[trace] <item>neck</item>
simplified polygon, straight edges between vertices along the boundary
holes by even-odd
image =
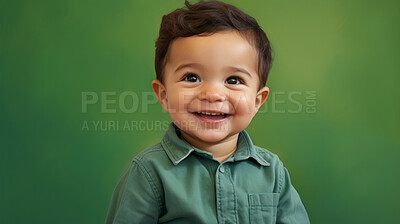
[[[238,135],[240,134],[236,134],[225,139],[219,142],[205,142],[188,135],[182,131],[181,132],[181,138],[193,146],[199,149],[212,153],[214,158],[218,160],[221,163],[226,160],[236,151],[237,145]]]

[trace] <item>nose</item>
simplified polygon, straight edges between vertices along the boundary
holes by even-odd
[[[200,100],[205,100],[211,102],[222,102],[226,100],[226,96],[224,92],[222,91],[222,87],[217,86],[212,84],[207,84],[203,86],[203,88],[199,91],[201,91],[199,95]]]

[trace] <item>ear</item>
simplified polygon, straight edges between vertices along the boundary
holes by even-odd
[[[159,102],[165,111],[168,112],[168,107],[167,94],[165,86],[157,79],[152,81],[152,87],[155,94]]]
[[[260,107],[264,104],[268,97],[269,93],[269,89],[268,87],[264,87],[257,92],[257,93],[255,105],[256,112],[258,111]]]

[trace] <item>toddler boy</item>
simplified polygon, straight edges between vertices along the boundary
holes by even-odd
[[[307,224],[309,220],[305,209],[297,192],[291,184],[288,172],[276,155],[265,149],[255,146],[245,130],[262,104],[266,101],[269,91],[265,85],[271,65],[271,50],[268,38],[253,18],[231,5],[216,1],[200,2],[192,5],[185,1],[187,9],[178,9],[163,17],[156,47],[155,65],[157,79],[152,82],[153,89],[163,109],[169,113],[172,121],[161,142],[144,150],[134,157],[130,167],[121,179],[114,190],[106,221],[111,224],[188,223],[251,223],[255,224],[274,223]]]

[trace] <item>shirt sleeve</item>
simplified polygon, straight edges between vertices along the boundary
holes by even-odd
[[[309,224],[310,222],[307,213],[298,193],[292,185],[290,179],[288,171],[281,162],[280,171],[280,196],[278,206],[277,215],[277,219],[276,224]]]
[[[119,181],[113,192],[105,224],[116,224],[147,223],[149,224],[158,222],[159,206],[157,190],[149,174],[143,165],[134,161]]]

